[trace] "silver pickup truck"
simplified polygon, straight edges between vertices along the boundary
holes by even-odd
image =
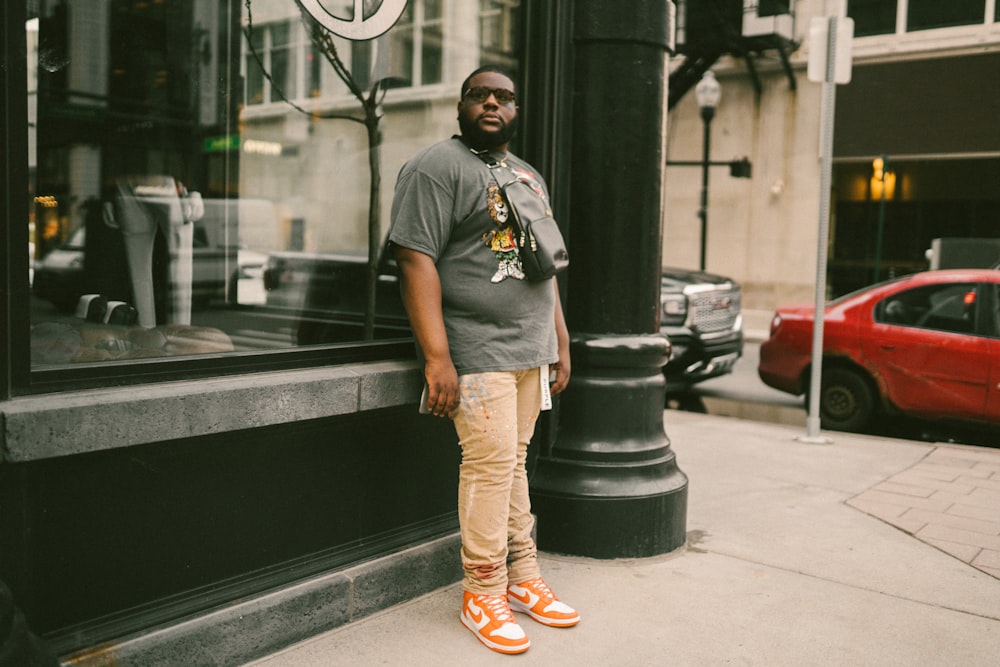
[[[668,392],[682,391],[701,381],[729,373],[742,354],[744,338],[741,310],[741,287],[731,279],[709,273],[677,268],[663,268],[661,282],[661,331],[671,340],[672,356],[664,368]]]

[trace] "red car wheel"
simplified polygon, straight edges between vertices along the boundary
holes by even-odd
[[[868,381],[858,372],[844,368],[831,368],[823,370],[822,387],[820,397],[821,426],[833,430],[861,432],[871,423],[876,411],[876,406],[874,393]]]

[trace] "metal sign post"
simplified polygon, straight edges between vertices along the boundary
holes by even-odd
[[[811,376],[806,437],[799,440],[810,443],[825,444],[832,441],[820,435],[820,409],[823,349],[824,315],[826,299],[826,272],[828,255],[830,204],[832,181],[832,169],[836,84],[849,82],[851,65],[851,43],[854,25],[853,20],[845,17],[830,16],[813,19],[810,32],[810,42],[814,47],[826,42],[826,49],[813,48],[808,65],[809,80],[822,82],[822,112],[820,146],[821,168],[817,258]]]

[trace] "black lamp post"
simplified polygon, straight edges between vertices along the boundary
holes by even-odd
[[[659,329],[663,193],[662,185],[668,97],[666,68],[674,32],[672,4],[661,0],[638,0],[625,12],[608,0],[575,0],[571,42],[565,58],[574,68],[571,87],[560,91],[560,99],[573,111],[568,144],[573,150],[566,177],[572,191],[567,197],[571,223],[568,242],[573,265],[566,275],[566,321],[571,334],[573,373],[569,387],[560,395],[556,433],[549,447],[540,450],[531,484],[531,506],[538,518],[538,546],[545,551],[596,558],[635,558],[667,553],[684,545],[686,538],[687,477],[679,468],[664,428],[665,381],[661,369],[670,357],[670,341]],[[631,128],[613,141],[600,140],[608,126]],[[608,104],[608,91],[616,91],[615,104]],[[614,220],[614,233],[608,234],[608,220]]]
[[[708,190],[710,157],[710,129],[712,120],[721,97],[721,88],[712,71],[707,70],[695,88],[696,98],[699,106],[704,129],[702,169],[702,179],[701,202],[699,213],[701,224],[700,268],[703,272],[706,268],[707,222]]]

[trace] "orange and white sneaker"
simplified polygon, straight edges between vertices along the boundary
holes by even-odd
[[[463,624],[485,645],[495,651],[506,654],[517,654],[526,651],[530,646],[530,641],[521,627],[516,621],[510,610],[506,596],[477,594],[465,591],[460,618]]]
[[[576,625],[580,620],[579,614],[571,607],[559,600],[540,577],[516,584],[508,586],[508,601],[512,610],[525,613],[542,624],[555,627],[568,627]]]

